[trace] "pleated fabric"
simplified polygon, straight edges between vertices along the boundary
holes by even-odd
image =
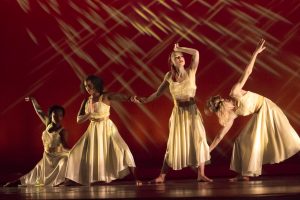
[[[107,105],[102,102],[102,97],[98,102],[91,104],[91,98],[86,105],[86,112],[92,112],[94,118],[102,119],[99,121],[91,121],[85,133],[74,146],[71,150],[67,166],[66,177],[67,178],[83,185],[88,185],[99,181],[110,182],[113,180],[122,178],[130,173],[129,167],[135,167],[135,162],[129,148],[120,135],[117,128],[113,122],[108,118],[110,106]]]
[[[196,104],[185,107],[174,106],[169,122],[169,127],[170,127],[166,153],[165,156],[165,161],[167,162],[168,166],[175,170],[179,170],[186,167],[198,167],[202,163],[209,161],[210,159],[209,147],[206,140],[206,133],[202,121],[201,114],[197,108]]]
[[[186,167],[198,167],[202,163],[204,163],[210,160],[209,146],[207,145],[206,134],[201,114],[197,107],[196,103],[191,103],[191,98],[193,101],[196,93],[196,71],[192,69],[187,69],[187,78],[181,82],[176,82],[172,80],[170,72],[165,75],[165,80],[169,81],[169,87],[174,103],[174,105],[171,116],[169,120],[169,135],[165,157],[165,161],[169,167],[175,170],[179,170]],[[180,106],[177,101],[183,102],[188,106]]]
[[[282,110],[274,103],[270,100],[262,96],[249,91],[244,96],[238,99],[240,106],[237,111],[237,114],[244,115],[254,114],[234,143],[230,169],[239,173],[244,176],[259,176],[262,172],[262,165],[269,163],[269,164],[278,163],[283,161],[299,152],[300,148],[300,138],[289,122]]]
[[[30,186],[28,185],[37,186],[55,186],[59,185],[65,181],[65,175],[67,163],[69,152],[62,147],[61,138],[59,132],[63,129],[57,130],[59,131],[49,133],[48,131],[51,126],[49,124],[46,129],[42,135],[42,139],[44,147],[44,151],[42,159],[38,163],[30,172],[20,178],[21,184],[25,186]]]

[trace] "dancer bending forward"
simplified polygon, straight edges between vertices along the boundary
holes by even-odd
[[[233,85],[230,94],[231,99],[224,99],[220,96],[212,96],[207,102],[207,108],[218,116],[219,122],[223,127],[210,146],[210,150],[212,151],[222,139],[232,126],[235,119],[239,116],[243,116],[252,115],[252,117],[235,141],[234,143],[230,169],[237,172],[239,175],[229,181],[249,180],[249,177],[257,176],[261,175],[262,169],[262,165],[268,163],[278,163],[296,154],[300,149],[300,138],[289,122],[287,118],[280,108],[277,105],[267,98],[253,92],[245,91],[243,87],[251,73],[257,56],[260,53],[265,49],[264,44],[265,40],[261,40],[250,61],[239,81]]]

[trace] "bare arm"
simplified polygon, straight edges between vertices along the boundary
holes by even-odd
[[[37,101],[34,97],[27,97],[26,96],[25,101],[31,101],[34,108],[37,114],[41,120],[46,126],[47,124],[48,119],[49,121],[48,117],[43,111]]]
[[[86,115],[85,110],[85,106],[87,102],[87,100],[84,100],[81,105],[80,109],[77,115],[77,123],[79,123],[79,124],[84,122],[90,119],[90,113],[87,113]]]
[[[210,150],[210,152],[216,147],[223,138],[228,132],[232,126],[235,118],[233,118],[224,126],[223,127],[218,134],[214,139],[209,148]]]
[[[124,101],[122,102],[126,101],[130,101],[131,97],[131,96],[120,93],[108,93],[107,96],[108,100],[113,101]]]
[[[152,101],[158,98],[159,97],[168,89],[169,83],[166,78],[165,76],[165,78],[162,82],[158,88],[154,93],[149,96],[145,98],[141,98],[139,101],[142,103],[147,103]],[[169,74],[165,75],[168,76],[168,75]]]
[[[195,49],[191,48],[183,47],[179,47],[179,44],[178,43],[174,45],[174,49],[172,50],[185,53],[192,55],[190,69],[194,70],[195,72],[197,69],[199,64],[199,60],[200,56],[199,55],[199,51]]]
[[[249,77],[252,72],[254,65],[255,62],[258,54],[262,52],[266,47],[264,47],[265,40],[263,39],[261,39],[258,45],[258,46],[254,52],[249,63],[243,73],[238,82],[235,84],[234,85],[231,90],[231,96],[240,96],[242,89]]]

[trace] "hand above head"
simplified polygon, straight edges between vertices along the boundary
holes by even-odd
[[[26,102],[28,102],[34,99],[33,97],[29,96],[28,96],[24,98]]]
[[[178,51],[179,45],[179,43],[175,43],[173,49],[173,51]]]
[[[256,49],[254,53],[258,54],[262,52],[266,47],[264,46],[265,40],[263,39],[261,39],[258,44]]]

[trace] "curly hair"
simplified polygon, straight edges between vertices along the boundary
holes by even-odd
[[[52,105],[48,110],[48,116],[51,116],[52,113],[56,111],[62,111],[64,117],[65,113],[65,110],[62,106],[58,105]]]
[[[49,124],[53,121],[51,121],[52,117],[51,116],[53,112],[60,111],[62,112],[63,116],[65,116],[65,110],[62,106],[58,105],[51,105],[53,106],[49,107],[48,112],[48,116],[49,122],[46,123]]]
[[[215,95],[217,96],[212,96],[206,103],[206,105],[207,109],[211,112],[216,113],[217,116],[220,124],[223,126],[230,120],[230,113],[226,110],[225,109],[223,105],[224,99],[219,95]]]
[[[211,112],[215,113],[219,111],[222,103],[224,101],[222,97],[220,95],[216,95],[211,97],[207,100],[206,105],[206,106],[209,110]]]

